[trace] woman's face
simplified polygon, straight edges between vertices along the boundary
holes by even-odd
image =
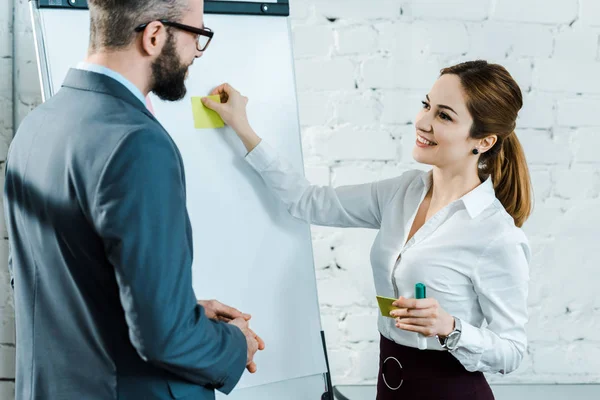
[[[469,138],[469,134],[473,120],[467,109],[466,100],[459,77],[451,74],[441,76],[436,82],[429,93],[423,101],[423,107],[416,117],[416,141],[413,153],[414,159],[418,162],[442,168],[451,167],[458,167],[470,165],[468,161],[475,158],[472,151],[480,141]]]

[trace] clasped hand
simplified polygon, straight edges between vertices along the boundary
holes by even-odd
[[[228,323],[237,327],[244,333],[247,343],[247,360],[246,369],[251,373],[257,372],[257,367],[253,359],[255,354],[259,350],[264,350],[265,346],[264,342],[249,326],[250,314],[243,313],[235,308],[223,304],[216,300],[199,300],[198,304],[204,308],[206,316],[213,320]]]

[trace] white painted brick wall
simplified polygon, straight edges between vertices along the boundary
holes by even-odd
[[[559,25],[571,23],[577,19],[579,14],[578,0],[562,0],[549,2],[548,0],[497,0],[491,16],[492,19],[506,21],[511,21],[527,23],[539,23],[551,25]]]
[[[546,94],[534,93],[526,93],[524,96],[524,105],[519,115],[518,124],[519,128],[549,129],[554,125],[555,115],[555,101],[553,97]]]
[[[492,0],[420,0],[418,1],[407,1],[403,2],[403,14],[408,18],[430,20],[445,20],[468,21],[480,21],[488,18]]]
[[[373,26],[367,25],[368,26],[361,25],[359,26],[351,26],[343,27],[337,30],[337,53],[341,55],[362,54],[367,54],[373,51],[377,46],[378,33]]]
[[[417,20],[409,23],[383,23],[376,26],[380,33],[380,49],[391,52],[395,58],[407,59],[434,54],[451,55],[466,53],[470,46],[470,41],[465,24],[461,22],[454,21],[450,22],[438,21],[434,21],[430,22]]]
[[[554,36],[553,38],[552,27],[543,25],[501,22],[490,21],[482,23],[471,23],[467,25],[471,41],[471,51],[476,53],[481,57],[489,58],[522,57],[531,57],[548,58],[552,53]]]
[[[15,341],[13,304],[7,267],[7,243],[5,239],[7,235],[4,222],[3,212],[0,218],[0,358],[0,400],[14,398],[14,384],[13,380],[15,375]],[[0,171],[0,185],[4,185],[4,163],[13,130],[13,87],[12,83],[13,67],[13,5],[11,1],[0,1],[0,160],[1,164]]]
[[[356,66],[352,61],[346,58],[336,58],[331,60],[315,59],[298,59],[296,63],[297,82],[298,90],[309,90],[311,89],[319,91],[338,90],[352,90],[355,86]]]
[[[600,2],[593,0],[580,0],[581,8],[580,12],[580,16],[582,23],[588,26],[600,26]]]
[[[591,128],[587,127],[578,129],[576,133],[572,136],[575,159],[579,162],[584,163],[591,163],[596,167],[599,156],[594,146],[600,145],[600,133],[597,128]]]
[[[598,125],[598,110],[600,110],[600,97],[596,98],[589,96],[579,96],[575,98],[571,98],[565,97],[560,99],[557,104],[558,108],[557,117],[557,122],[559,126],[568,127],[593,127]]]
[[[596,297],[599,259],[595,251],[600,233],[600,156],[597,150],[600,146],[600,60],[598,52],[600,32],[600,1],[594,0],[352,0],[291,0],[294,49],[307,178],[319,185],[357,184],[395,176],[411,168],[427,168],[413,162],[414,128],[412,124],[422,98],[437,77],[440,68],[469,59],[483,58],[504,64],[523,88],[525,103],[517,127],[530,164],[536,201],[534,214],[524,227],[533,248],[529,305],[531,318],[527,328],[531,346],[520,369],[510,376],[489,376],[493,382],[586,383],[600,382],[600,297]],[[376,232],[365,230],[312,227],[318,288],[335,384],[375,382],[377,370],[377,341],[375,295],[369,263],[369,251]],[[14,107],[18,122],[40,100],[26,0],[12,0],[0,4],[0,156],[4,157],[12,129],[12,112]],[[14,321],[11,296],[6,296],[7,277],[5,263],[0,267],[0,399],[10,399],[15,388],[10,380],[14,374]],[[12,47],[9,39],[13,1],[16,6],[15,43],[17,48],[15,78],[18,97],[12,101]],[[6,244],[0,246],[0,257],[6,257]]]
[[[593,0],[524,1],[520,0],[417,0],[400,2],[401,14],[393,16],[395,1],[376,10],[380,3],[346,0],[342,8],[337,2],[329,2],[329,7],[307,0],[312,13],[295,24],[331,27],[337,36],[333,50],[325,61],[344,59],[354,63],[354,89],[351,81],[343,85],[337,84],[351,89],[321,90],[325,76],[298,76],[298,81],[309,82],[299,95],[320,96],[328,111],[320,110],[313,105],[300,106],[307,165],[330,165],[330,180],[335,185],[361,183],[396,175],[410,168],[419,167],[411,159],[414,136],[413,121],[423,96],[436,78],[440,68],[468,59],[484,58],[504,64],[523,88],[525,103],[518,122],[518,134],[523,142],[531,168],[536,201],[534,214],[525,227],[534,251],[531,269],[530,323],[528,329],[532,346],[519,371],[504,377],[490,376],[491,381],[555,383],[596,382],[600,381],[600,366],[585,357],[594,346],[599,347],[598,304],[591,293],[578,302],[575,276],[600,277],[591,265],[599,264],[592,250],[594,237],[600,237],[599,222],[590,220],[589,214],[600,214],[592,206],[600,196],[600,157],[595,150],[600,144],[600,121],[595,118],[600,106],[598,43],[600,28],[600,3]],[[337,383],[374,382],[377,365],[377,339],[365,325],[377,312],[372,298],[367,297],[373,290],[369,267],[369,252],[373,233],[367,231],[326,229],[315,239],[317,268],[330,267],[318,272],[320,297],[328,331],[334,377]],[[390,132],[395,141],[396,158],[391,159],[390,142],[381,135],[365,138],[364,132]],[[365,35],[355,51],[344,42],[361,36]],[[343,288],[335,295],[328,291],[337,288],[332,279],[339,279]],[[365,302],[373,308],[365,314]],[[579,231],[584,224],[589,228],[585,233]],[[372,27],[377,33],[373,43]]]
[[[424,91],[429,90],[440,70],[441,65],[438,61],[424,60],[405,60],[390,58],[376,58],[365,60],[363,68],[363,79],[362,86],[366,88],[379,89],[392,89],[396,88],[417,89]]]
[[[339,18],[347,20],[356,20],[360,21],[364,20],[385,19],[394,19],[400,17],[401,7],[402,1],[398,0],[370,0],[367,6],[362,1],[334,0],[315,0],[308,3],[314,3],[316,11],[318,15],[327,18]],[[299,3],[305,1],[298,1]]]
[[[558,92],[566,94],[573,93],[596,94],[600,94],[600,81],[596,78],[598,70],[597,68],[600,63],[596,61],[589,61],[583,60],[580,62],[572,59],[568,60],[550,60],[541,60],[535,65],[536,75],[534,82],[534,89],[541,91],[554,92]]]
[[[555,42],[553,58],[558,59],[585,61],[593,61],[597,59],[598,55],[598,28],[590,28],[579,25],[573,28],[565,26],[560,28],[559,33],[555,35]]]

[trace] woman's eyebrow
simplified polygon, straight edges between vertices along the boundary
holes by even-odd
[[[458,116],[458,114],[450,107],[446,105],[440,104],[438,104],[437,107],[439,108],[446,109],[451,111]],[[431,102],[429,95],[426,95],[427,100],[430,102]]]

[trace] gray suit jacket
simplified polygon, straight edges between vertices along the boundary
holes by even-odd
[[[209,320],[196,300],[192,287],[192,232],[186,206],[184,169],[179,151],[167,132],[136,97],[120,83],[104,75],[78,70],[70,70],[60,92],[29,114],[20,127],[10,147],[5,186],[5,211],[11,249],[11,267],[14,285],[17,339],[16,399],[87,399],[214,399],[214,388],[226,393],[232,390],[245,369],[247,347],[245,337],[237,327]]]

